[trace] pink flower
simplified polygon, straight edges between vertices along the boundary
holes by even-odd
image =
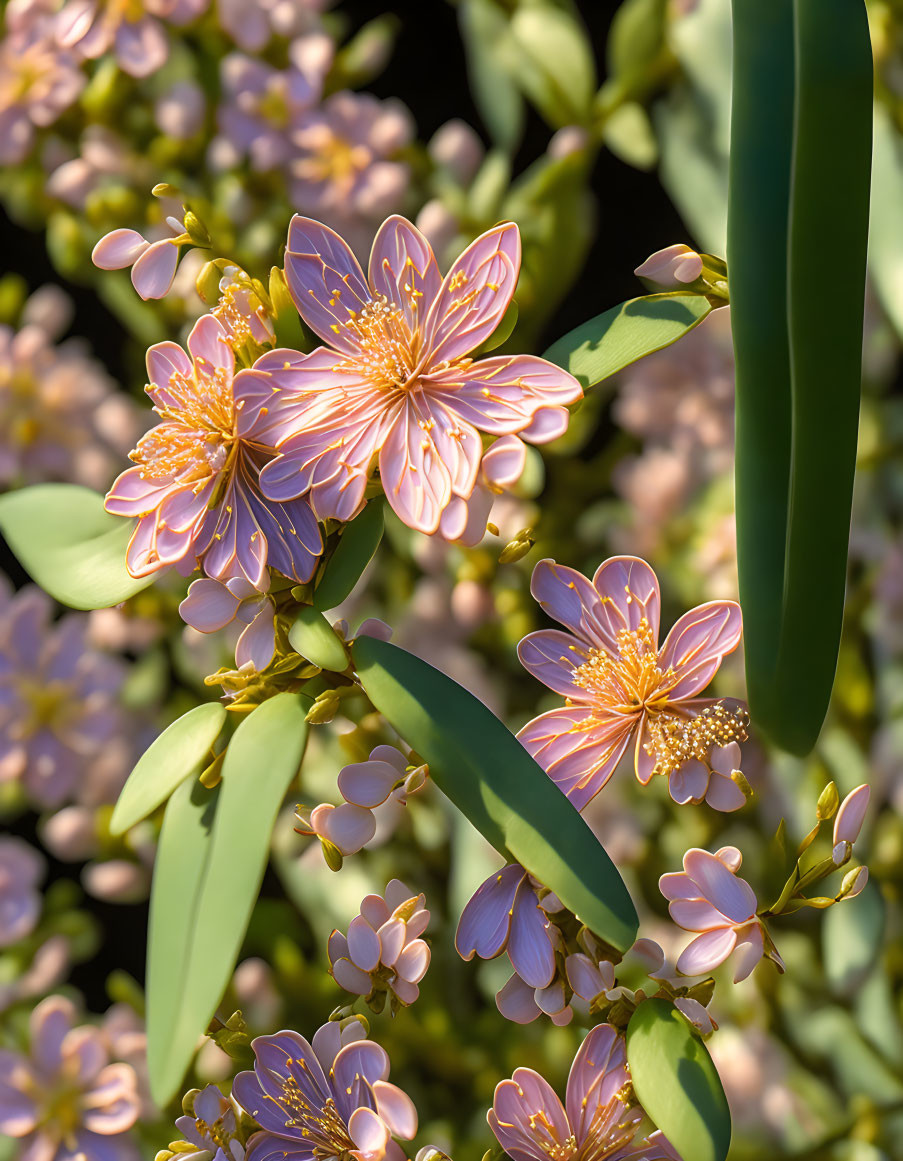
[[[635,275],[664,289],[681,289],[686,285],[694,282],[702,275],[703,265],[701,257],[689,247],[684,244],[675,244],[656,252],[644,261],[635,271]]]
[[[41,895],[38,889],[38,884],[45,874],[46,864],[40,853],[23,840],[14,836],[2,836],[0,840],[0,948],[5,948],[25,938],[33,931],[41,912]]]
[[[630,1161],[680,1161],[669,1142],[657,1131],[642,1140],[636,1140],[644,1110],[633,1100],[624,1042],[614,1027],[602,1023],[591,1030],[580,1047],[570,1070],[564,1104],[544,1078],[529,1068],[516,1068],[512,1078],[498,1083],[487,1121],[503,1149],[515,1161]]]
[[[99,239],[92,252],[92,262],[100,269],[113,270],[131,267],[131,279],[135,289],[143,300],[164,298],[171,288],[179,262],[179,247],[188,239],[181,222],[173,217],[167,217],[166,223],[176,236],[151,242],[135,230],[123,228],[113,230]]]
[[[322,803],[309,810],[302,807],[296,808],[296,833],[314,836],[336,848],[340,855],[345,856],[358,853],[376,834],[376,820],[372,810],[346,802],[337,806],[327,803]]]
[[[571,631],[547,630],[531,633],[521,641],[518,651],[523,666],[553,691],[566,697],[565,707],[542,714],[523,727],[517,737],[581,811],[605,785],[628,746],[633,742],[636,776],[644,785],[656,774],[668,774],[675,801],[699,801],[704,797],[718,810],[732,810],[741,805],[726,769],[736,755],[712,750],[746,738],[745,712],[731,712],[722,702],[697,697],[717,673],[724,656],[736,649],[741,637],[741,610],[734,601],[713,601],[693,609],[677,621],[659,649],[660,592],[654,572],[642,559],[624,556],[605,560],[592,579],[548,559],[539,562],[532,573],[531,592],[545,611]]]
[[[736,847],[726,846],[713,853],[696,848],[687,851],[683,859],[683,873],[671,873],[661,876],[659,883],[663,895],[669,900],[669,911],[673,920],[685,930],[700,933],[683,951],[677,960],[677,971],[685,975],[705,975],[720,965],[737,949],[739,954],[734,983],[747,978],[761,958],[766,955],[783,971],[784,965],[763,923],[756,914],[757,904],[755,894],[747,882],[736,876],[743,857]]]
[[[236,577],[264,591],[268,566],[299,582],[310,580],[322,548],[320,533],[307,501],[298,498],[281,505],[268,502],[259,491],[258,474],[267,457],[259,439],[260,414],[251,417],[233,397],[234,356],[224,327],[210,314],[197,321],[188,338],[188,354],[174,342],[162,342],[150,348],[147,358],[150,383],[147,390],[162,421],[142,438],[132,456],[137,465],[120,475],[105,499],[108,512],[139,518],[126,555],[130,573],[141,577],[176,563],[190,572],[201,562],[207,575],[223,582]]]
[[[235,656],[238,668],[249,661],[258,673],[267,668],[275,653],[275,610],[272,600],[261,593],[243,577],[233,577],[225,583],[205,577],[193,581],[186,597],[178,608],[183,621],[199,632],[206,633],[217,632],[237,619],[245,625],[237,641]]]
[[[368,1003],[380,1011],[387,993],[392,997],[393,1008],[411,1005],[419,995],[419,983],[427,971],[430,961],[430,947],[421,937],[430,919],[423,894],[415,895],[400,880],[394,879],[386,887],[385,898],[374,894],[366,896],[361,904],[360,913],[349,925],[347,937],[337,930],[332,931],[328,945],[331,973],[339,985],[349,992],[366,997]]]
[[[870,788],[867,783],[857,787],[846,796],[840,806],[834,820],[833,837],[833,855],[835,863],[839,864],[845,860],[849,853],[847,848],[853,844],[859,836],[870,798]]]
[[[406,804],[407,796],[422,790],[428,777],[428,767],[421,765],[413,767],[399,750],[392,746],[380,745],[372,750],[367,761],[346,765],[338,774],[338,789],[346,801],[372,810],[391,799],[402,805]]]
[[[175,1123],[186,1142],[192,1146],[194,1155],[200,1153],[214,1161],[243,1161],[246,1152],[240,1141],[240,1115],[231,1098],[224,1096],[216,1086],[211,1084],[195,1094],[191,1106],[192,1112],[178,1118]]]
[[[121,0],[69,0],[60,15],[59,39],[61,44],[74,49],[87,59],[94,59],[112,50],[120,67],[134,77],[146,77],[160,69],[167,60],[169,47],[165,31],[156,16],[180,24],[192,19],[206,8],[208,0],[144,0],[138,5],[121,4]]]
[[[54,995],[36,1006],[31,1017],[31,1057],[0,1049],[0,1135],[20,1140],[20,1157],[54,1159],[83,1156],[104,1161],[137,1161],[138,1153],[128,1132],[138,1117],[140,1107],[135,1071],[126,1063],[109,1063],[102,1030],[90,1026],[74,1027],[75,1009],[69,1000]]]
[[[521,438],[543,443],[563,433],[569,420],[565,405],[581,398],[578,382],[554,365],[533,356],[503,356],[474,361],[468,355],[497,328],[514,293],[520,259],[519,233],[511,222],[490,230],[468,247],[442,281],[431,247],[404,218],[390,218],[378,232],[371,257],[369,285],[348,246],[335,234],[318,223],[295,216],[290,227],[285,271],[292,297],[306,323],[333,348],[321,347],[309,355],[274,350],[237,377],[237,393],[250,413],[268,412],[260,424],[278,455],[262,474],[261,485],[272,499],[291,498],[309,491],[311,503],[320,518],[350,519],[361,509],[372,466],[378,460],[381,482],[392,507],[409,526],[424,532],[458,537],[467,529],[474,493],[482,471],[502,486],[523,467]],[[494,457],[484,453],[479,429],[493,436],[508,436]]]

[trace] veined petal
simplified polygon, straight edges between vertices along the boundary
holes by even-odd
[[[406,399],[389,421],[390,425],[379,454],[380,475],[386,496],[395,513],[411,528],[429,534],[438,530],[442,512],[452,497],[452,477],[449,467],[442,458],[433,437],[420,426],[421,418]]]
[[[428,353],[428,370],[435,370],[437,365],[463,357],[476,348],[496,330],[513,296],[520,268],[520,238],[517,226],[509,222],[493,228],[479,237],[463,252],[450,269],[431,307],[424,326],[424,351]]]
[[[476,955],[484,959],[491,959],[501,954],[507,943],[511,922],[511,911],[518,886],[525,874],[520,864],[510,864],[486,879],[465,906],[459,922],[455,938],[455,946],[462,959],[469,960]]]
[[[580,701],[592,702],[592,695],[573,681],[574,671],[587,660],[588,651],[585,645],[570,635],[557,630],[542,630],[527,635],[519,644],[517,649],[519,660],[526,670],[553,691],[565,697]]]
[[[664,670],[672,667],[678,679],[668,695],[671,700],[680,700],[694,696],[707,686],[718,670],[725,655],[737,648],[742,635],[742,616],[739,604],[731,601],[713,601],[698,607],[683,615],[675,624],[669,633],[660,653],[660,667]]]
[[[621,556],[604,561],[594,574],[593,585],[599,595],[598,615],[604,636],[614,641],[621,630],[635,631],[644,619],[649,625],[652,646],[657,645],[660,620],[660,591],[655,573],[645,561],[637,557]]]
[[[188,350],[200,373],[211,374],[218,370],[225,372],[230,379],[235,365],[235,357],[229,341],[228,332],[213,314],[204,314],[194,325],[187,339]]]
[[[315,220],[295,215],[290,222],[285,260],[285,275],[291,296],[302,318],[318,336],[331,346],[348,354],[359,354],[359,342],[345,324],[371,301],[372,295],[359,264],[348,245],[337,233]]]
[[[616,1095],[629,1080],[626,1065],[626,1052],[623,1040],[609,1024],[601,1024],[594,1027],[583,1041],[570,1069],[567,1085],[565,1105],[569,1122],[577,1142],[581,1144],[586,1140],[590,1127],[606,1107],[616,1100]]]
[[[582,810],[604,786],[613,773],[629,742],[634,727],[632,721],[619,716],[603,717],[588,707],[570,706],[546,712],[525,725],[517,734],[519,740],[565,794],[578,810]]]
[[[524,876],[519,885],[514,900],[507,949],[509,958],[518,975],[532,988],[543,988],[550,984],[556,972],[554,951],[549,932],[549,920],[539,906],[535,892],[528,877]]]
[[[426,379],[425,388],[431,395],[442,400],[463,418],[482,431],[497,435],[520,433],[529,428],[538,410],[573,403],[582,398],[582,388],[574,378],[556,366],[534,355],[487,357],[463,369],[455,365]]]
[[[369,281],[374,292],[385,296],[388,301],[401,308],[412,335],[422,327],[428,312],[439,291],[442,280],[436,260],[429,242],[408,220],[398,215],[392,215],[382,224],[374,240],[369,263]]]
[[[505,1151],[516,1161],[546,1161],[553,1151],[547,1147],[556,1143],[560,1146],[571,1136],[572,1129],[560,1100],[546,1080],[530,1068],[517,1068],[510,1080],[504,1080],[496,1086],[492,1108],[487,1117],[492,1130]],[[530,1022],[510,1014],[507,1018],[523,1023]],[[501,1011],[500,992],[497,998]]]
[[[149,380],[147,392],[157,406],[161,408],[179,403],[168,389],[169,380],[175,375],[190,378],[193,374],[193,367],[191,359],[181,346],[174,342],[166,340],[150,347],[147,352],[146,361]]]

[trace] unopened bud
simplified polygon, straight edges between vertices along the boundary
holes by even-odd
[[[404,786],[406,793],[413,794],[420,790],[425,784],[429,776],[429,766],[425,763],[408,770],[410,770],[405,779]]]
[[[177,1155],[170,1150],[164,1149],[159,1151],[155,1154],[154,1161],[172,1161],[172,1158]]]
[[[818,799],[816,810],[816,816],[819,821],[824,821],[833,817],[836,812],[839,805],[839,794],[834,782],[830,781],[822,791]]]
[[[864,865],[849,870],[842,880],[841,889],[837,896],[837,900],[854,898],[863,890],[868,881],[868,869]]]
[[[151,192],[152,196],[160,198],[178,198],[179,192],[175,187],[168,183],[158,183],[152,188]]]
[[[415,896],[401,904],[392,914],[406,923],[413,915],[418,908],[419,897]]]
[[[220,290],[219,286],[222,276],[220,269],[213,261],[208,261],[203,266],[196,280],[197,293],[206,304],[213,305],[218,302]]]
[[[852,855],[852,844],[844,840],[842,840],[835,844],[832,850],[832,858],[835,866],[839,867],[846,863]]]
[[[211,241],[209,233],[204,225],[198,217],[193,211],[187,211],[184,216],[183,220],[185,229],[194,244],[198,246],[205,247],[209,246]]]
[[[269,295],[275,314],[279,315],[284,311],[298,311],[291,299],[283,269],[275,266],[271,268],[269,282]]]
[[[336,690],[330,689],[318,695],[306,716],[306,720],[310,725],[327,724],[333,720],[341,704],[341,699]]]
[[[517,533],[515,537],[505,546],[499,556],[499,563],[513,563],[523,558],[531,550],[535,543],[531,528],[526,528]]]
[[[498,527],[495,523],[491,522],[487,522],[487,531],[492,535],[496,537],[500,536],[500,531]]]
[[[190,1116],[194,1116],[194,1103],[195,1099],[201,1090],[198,1088],[193,1088],[184,1094],[181,1103],[183,1113]]]
[[[222,779],[222,769],[226,753],[225,749],[214,758],[214,759],[202,772],[199,777],[199,780],[204,787],[208,789],[212,789],[220,783]]]
[[[746,777],[741,770],[737,769],[731,772],[731,779],[739,788],[747,799],[753,795],[753,789]]]
[[[333,871],[337,872],[341,870],[343,866],[343,856],[338,847],[329,840],[319,835],[325,861],[328,867]]]

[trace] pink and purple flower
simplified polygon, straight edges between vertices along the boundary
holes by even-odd
[[[746,714],[717,700],[697,698],[741,639],[741,610],[734,601],[713,601],[691,610],[678,620],[659,648],[660,594],[656,575],[644,560],[628,556],[611,558],[601,565],[591,581],[578,572],[548,559],[536,564],[530,590],[543,609],[570,631],[544,630],[525,636],[517,650],[522,664],[532,675],[566,699],[565,707],[543,713],[522,728],[517,737],[580,811],[605,785],[631,742],[638,781],[646,785],[655,774],[667,775],[675,801],[706,801],[718,810],[732,811],[746,800],[729,767],[737,757],[731,743],[746,738]]]
[[[328,344],[307,355],[279,350],[268,353],[236,378],[236,394],[278,455],[261,473],[261,486],[271,499],[285,501],[307,493],[318,517],[348,520],[361,510],[372,469],[377,462],[383,488],[395,512],[412,528],[456,539],[464,534],[484,458],[483,433],[507,438],[492,475],[510,483],[512,463],[523,465],[521,439],[542,443],[559,436],[568,425],[567,405],[582,397],[580,384],[560,368],[535,356],[497,356],[474,361],[471,355],[498,327],[514,293],[520,261],[518,228],[510,222],[488,231],[466,249],[443,281],[430,245],[408,221],[397,216],[386,221],[374,241],[368,283],[346,242],[321,224],[296,216],[290,227],[285,272],[293,299],[306,324]]]
[[[217,580],[242,579],[255,589],[266,590],[268,566],[302,583],[313,575],[322,547],[320,532],[307,500],[295,498],[279,504],[267,500],[260,491],[259,474],[268,457],[260,441],[261,411],[252,412],[233,398],[234,356],[226,329],[210,314],[197,321],[188,338],[188,353],[175,343],[165,341],[150,348],[147,359],[150,382],[147,390],[162,421],[142,439],[131,457],[137,464],[120,475],[105,499],[108,512],[139,518],[127,552],[128,569],[136,578],[173,564],[189,572],[201,564],[207,575]]]

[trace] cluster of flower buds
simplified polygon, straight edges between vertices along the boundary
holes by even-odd
[[[430,913],[425,907],[425,895],[414,895],[400,880],[394,879],[387,886],[384,897],[372,893],[362,900],[359,915],[350,922],[347,936],[336,930],[331,934],[328,944],[331,972],[337,983],[347,991],[364,997],[372,1011],[379,1013],[389,998],[393,1015],[400,1007],[412,1004],[419,996],[419,985],[430,964],[430,947],[421,937],[429,922]]]

